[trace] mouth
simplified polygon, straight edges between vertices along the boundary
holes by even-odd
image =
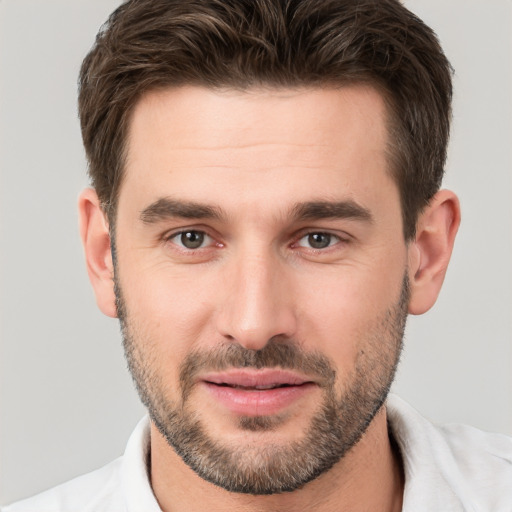
[[[250,369],[235,369],[225,372],[208,374],[202,377],[203,381],[208,382],[215,385],[238,388],[259,389],[269,389],[279,387],[289,387],[302,385],[312,380],[295,373],[287,370],[271,369],[254,370]]]
[[[211,382],[208,384],[214,384],[219,386],[228,387],[235,389],[240,389],[250,391],[259,391],[273,389],[289,387],[294,386],[291,384],[271,384],[267,385],[245,386],[241,385],[233,384],[222,383],[218,384]],[[301,385],[303,384],[298,384]]]
[[[213,399],[236,415],[253,416],[265,416],[279,413],[294,403],[300,400],[303,396],[317,387],[316,383],[307,377],[291,371],[272,369],[255,370],[247,369],[238,369],[225,372],[213,373],[202,376],[200,382],[206,388]]]

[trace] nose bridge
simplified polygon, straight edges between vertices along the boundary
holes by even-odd
[[[268,247],[256,247],[241,249],[236,256],[229,273],[230,286],[228,288],[231,292],[224,302],[224,306],[220,316],[221,320],[220,329],[223,335],[232,339],[251,350],[260,350],[267,344],[270,339],[277,336],[290,337],[296,328],[291,299],[288,293],[287,281],[282,262],[278,254]]]

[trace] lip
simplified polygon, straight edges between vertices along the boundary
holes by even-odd
[[[224,372],[212,373],[201,376],[200,382],[214,399],[233,413],[238,415],[251,416],[264,416],[276,414],[281,412],[317,387],[316,383],[307,377],[291,371],[272,369],[255,370],[245,369],[237,369]]]

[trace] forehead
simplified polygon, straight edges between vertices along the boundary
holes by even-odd
[[[129,148],[133,150],[133,145],[145,144],[149,142],[145,136],[148,125],[160,130],[160,134],[173,132],[173,139],[163,141],[168,148],[186,146],[192,141],[205,148],[213,148],[228,145],[234,147],[268,142],[293,144],[300,141],[305,146],[313,144],[331,145],[340,144],[340,134],[344,140],[377,136],[368,142],[380,143],[386,137],[385,130],[386,111],[383,99],[380,93],[370,86],[356,85],[337,88],[271,89],[256,88],[240,91],[229,89],[211,89],[189,86],[149,92],[137,103],[132,114],[129,135]],[[149,137],[154,140],[154,132]]]
[[[352,86],[335,89],[250,89],[245,91],[215,90],[189,86],[147,93],[134,108],[129,133],[126,171],[120,193],[120,203],[139,200],[154,201],[157,196],[166,194],[196,201],[215,202],[215,197],[226,206],[233,195],[254,203],[263,197],[268,204],[289,197],[291,201],[309,200],[315,195],[322,199],[338,193],[348,196],[390,180],[388,174],[386,112],[384,100],[374,88],[363,86]]]

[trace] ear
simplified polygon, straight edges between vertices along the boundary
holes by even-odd
[[[408,251],[409,261],[409,277],[411,293],[409,305],[409,314],[422,314],[429,310],[434,304],[442,286],[452,251],[456,234],[460,223],[460,205],[457,197],[452,191],[442,190],[437,193],[420,216],[417,223],[417,231],[414,241],[410,242]]]
[[[112,255],[108,221],[101,207],[96,192],[92,189],[88,188],[81,193],[78,201],[80,233],[85,254],[88,274],[96,296],[97,305],[104,314],[111,317],[117,317],[114,288]]]

